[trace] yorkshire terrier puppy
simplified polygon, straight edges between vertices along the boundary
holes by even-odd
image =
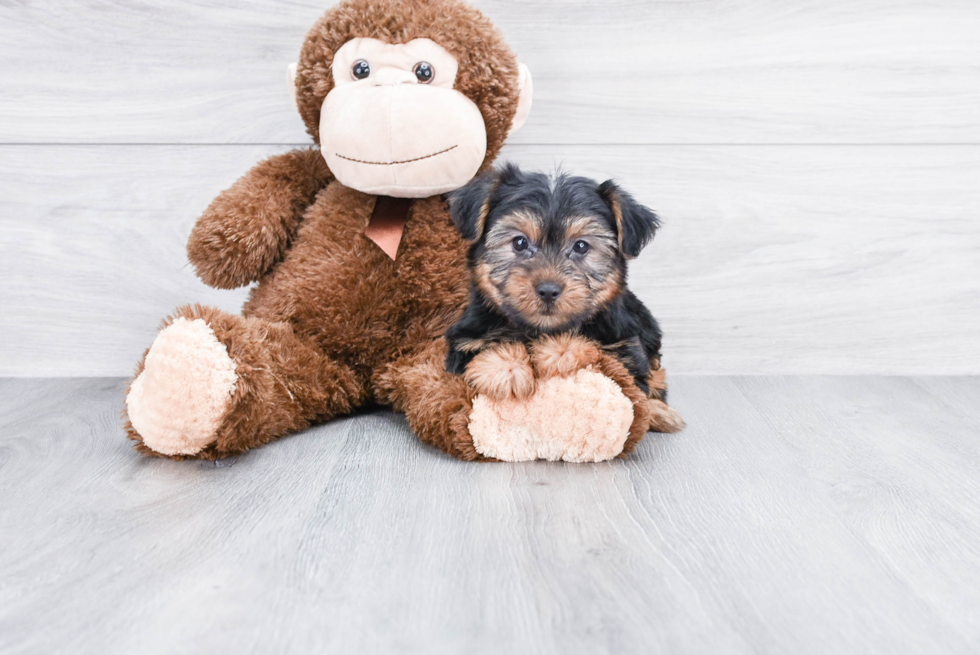
[[[666,400],[666,387],[660,365],[661,330],[647,307],[626,288],[627,260],[636,257],[660,227],[657,216],[610,181],[599,184],[590,179],[560,174],[553,177],[509,165],[480,177],[448,196],[452,218],[462,237],[471,244],[467,258],[471,277],[469,305],[458,322],[446,332],[448,347],[446,366],[450,373],[464,376],[479,391],[498,398],[527,398],[535,389],[535,379],[569,375],[611,356],[624,365],[640,389],[656,402]],[[680,429],[680,417],[660,402],[664,419],[662,429]]]

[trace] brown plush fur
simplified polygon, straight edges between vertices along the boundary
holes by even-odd
[[[213,459],[237,453],[371,403],[387,404],[406,414],[410,425],[423,440],[463,460],[485,460],[475,449],[467,427],[475,391],[462,378],[445,373],[446,343],[440,336],[460,315],[467,299],[466,247],[453,226],[446,204],[439,196],[414,200],[395,261],[363,234],[377,199],[335,182],[316,148],[278,155],[261,162],[215,200],[198,221],[188,243],[188,255],[201,279],[214,287],[231,288],[258,281],[240,317],[202,306],[180,308],[174,315],[205,320],[235,363],[238,382],[214,443],[193,457]],[[488,147],[484,168],[490,165],[504,141],[517,106],[517,63],[498,33],[478,11],[454,0],[415,2],[372,0],[340,3],[311,29],[302,51],[297,80],[299,108],[311,135],[317,140],[320,106],[332,86],[330,70],[334,51],[353,37],[376,37],[395,43],[426,36],[443,46],[460,61],[456,87],[479,106],[488,129]],[[631,450],[650,424],[648,401],[619,362],[605,355],[595,365],[622,386],[637,409],[626,449]],[[140,436],[127,420],[127,431],[142,452],[158,455],[143,444]]]
[[[376,387],[380,392],[378,400],[405,414],[410,425],[421,439],[447,453],[464,460],[495,461],[483,456],[475,450],[468,426],[475,390],[468,386],[462,377],[448,374],[445,369],[447,347],[444,339],[440,338],[426,345],[417,353],[402,357],[376,376]]]
[[[238,379],[233,397],[237,400],[220,425],[216,442],[195,456],[200,458],[213,459],[261,445],[279,436],[304,429],[315,421],[322,421],[351,411],[368,397],[367,387],[347,365],[332,360],[294,332],[288,323],[266,321],[256,317],[241,317],[199,305],[181,307],[160,326],[166,327],[179,317],[204,319],[227,348],[229,356],[236,362]],[[157,454],[138,441],[137,448],[147,454]],[[127,425],[131,435],[136,434],[131,425]],[[142,360],[136,375],[144,368]]]
[[[218,196],[197,221],[188,243],[188,255],[199,277],[209,286],[225,289],[237,288],[256,281],[281,260],[295,235],[304,213],[319,191],[333,178],[319,150],[311,148],[294,151],[267,159],[254,167],[227,192]]]

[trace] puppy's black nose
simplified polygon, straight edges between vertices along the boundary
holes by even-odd
[[[559,297],[563,290],[562,286],[552,281],[548,281],[540,283],[536,287],[536,293],[543,301],[549,304],[553,303]]]

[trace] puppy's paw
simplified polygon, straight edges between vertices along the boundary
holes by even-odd
[[[647,400],[651,418],[650,423],[650,430],[662,433],[672,433],[679,432],[684,429],[685,423],[679,413],[662,401],[654,399]]]
[[[584,337],[566,334],[543,336],[532,345],[532,362],[539,379],[545,379],[553,377],[567,377],[582,369],[599,362],[602,354],[599,348],[592,342]]]
[[[464,375],[467,382],[480,393],[497,400],[517,399],[523,400],[531,396],[535,389],[534,372],[531,366],[530,358],[524,345],[519,343],[504,343],[478,354],[468,365]]]

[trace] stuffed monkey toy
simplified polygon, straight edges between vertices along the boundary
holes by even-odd
[[[240,316],[199,305],[181,307],[168,319],[139,364],[126,396],[126,428],[138,451],[154,456],[213,459],[236,454],[365,406],[383,404],[405,413],[411,427],[425,441],[460,459],[599,461],[630,452],[650,427],[657,409],[615,359],[604,360],[571,377],[543,381],[532,396],[521,401],[492,400],[478,395],[462,378],[446,373],[444,331],[462,314],[467,298],[466,244],[458,237],[442,194],[458,188],[491,165],[507,136],[523,124],[531,105],[531,77],[482,13],[457,0],[346,0],[327,12],[312,28],[290,73],[295,102],[317,148],[295,150],[264,160],[215,199],[195,225],[188,243],[188,257],[203,282],[226,290],[257,282]]]

